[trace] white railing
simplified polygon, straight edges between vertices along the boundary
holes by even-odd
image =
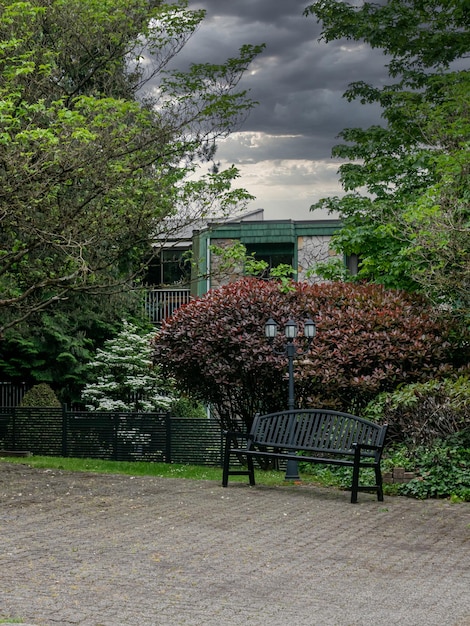
[[[189,289],[178,288],[180,289],[150,289],[145,292],[145,310],[146,314],[152,323],[159,324],[165,319],[171,316],[176,309],[189,302],[191,298]]]

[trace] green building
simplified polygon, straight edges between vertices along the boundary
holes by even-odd
[[[212,251],[212,247],[226,248],[239,241],[245,246],[248,254],[254,253],[256,259],[266,261],[269,268],[284,264],[291,265],[296,272],[294,278],[300,281],[307,280],[306,272],[320,262],[324,262],[334,254],[330,246],[331,237],[340,227],[340,220],[264,220],[264,211],[260,209],[231,219],[204,223],[199,229],[184,233],[164,243],[156,261],[151,268],[148,277],[148,288],[147,309],[152,320],[158,323],[191,298],[202,296],[211,289],[243,276],[244,268],[233,266],[229,272],[221,270],[221,257]],[[313,275],[308,282],[316,281]],[[191,252],[191,263],[187,252]]]

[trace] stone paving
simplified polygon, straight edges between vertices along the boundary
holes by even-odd
[[[239,625],[264,626],[470,626],[470,504],[388,497],[380,504],[369,494],[360,493],[358,505],[349,504],[349,493],[310,486],[253,487],[234,483],[224,490],[217,482],[73,473],[33,469],[23,465],[0,463],[0,624],[14,621],[37,626],[232,626]]]

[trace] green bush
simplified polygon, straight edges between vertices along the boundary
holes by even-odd
[[[384,469],[402,467],[416,474],[416,478],[407,483],[394,486],[395,491],[400,494],[422,499],[448,497],[459,500],[470,501],[470,379],[462,376],[454,379],[432,380],[425,383],[417,383],[401,387],[393,392],[382,394],[367,406],[364,416],[389,424],[390,439],[394,445],[387,450],[383,465]]]
[[[468,377],[462,376],[454,379],[432,380],[422,383],[417,383],[404,386],[392,392],[381,394],[365,408],[364,416],[389,425],[389,439],[396,442],[406,442],[411,446],[431,446],[437,439],[444,439],[466,429],[470,424],[470,381]]]
[[[410,456],[411,465],[417,475],[415,479],[399,486],[398,493],[420,499],[449,497],[456,500],[470,501],[470,428],[456,435],[445,440],[437,441],[429,448],[421,447],[415,450]]]
[[[207,413],[204,406],[191,398],[181,396],[173,401],[169,409],[172,416],[176,417],[199,418],[207,418]]]
[[[61,407],[61,404],[51,387],[48,384],[42,383],[32,387],[24,396],[20,404],[21,407],[47,408],[52,407]]]
[[[416,474],[416,478],[404,484],[384,484],[385,492],[390,495],[401,495],[419,499],[438,498],[449,498],[455,501],[470,501],[470,427],[464,431],[446,439],[437,441],[430,448],[422,446],[411,449],[403,444],[397,444],[391,448],[386,448],[382,464],[383,472],[399,467]],[[347,489],[351,483],[351,468],[338,467],[300,462],[300,468],[301,472],[309,475],[324,485],[336,486]],[[374,479],[373,470],[361,470],[361,480],[365,483],[373,483]]]

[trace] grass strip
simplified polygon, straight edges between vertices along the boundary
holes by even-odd
[[[14,463],[34,468],[45,469],[53,469],[76,472],[86,472],[106,474],[120,474],[136,476],[151,476],[165,478],[180,478],[196,480],[212,480],[221,482],[222,474],[222,469],[217,467],[200,466],[181,464],[172,464],[152,462],[134,462],[116,461],[82,458],[31,456],[26,458],[0,457],[0,462]],[[257,482],[270,485],[283,484],[284,480],[284,472],[276,471],[266,471],[258,470],[257,475]],[[247,477],[240,477],[235,476],[232,480],[248,481]]]
[[[13,463],[33,468],[62,470],[76,472],[87,472],[105,474],[121,474],[135,476],[151,476],[163,478],[180,478],[192,480],[209,480],[221,483],[222,469],[218,467],[201,466],[181,464],[172,464],[153,462],[131,462],[81,458],[34,456],[28,457],[0,457],[0,462]],[[318,468],[318,473],[301,473],[301,483],[306,484],[312,484],[331,487],[339,487],[338,478],[332,473]],[[284,479],[285,471],[265,470],[257,469],[256,474],[257,484],[273,486],[291,484]],[[232,476],[229,481],[248,482],[248,478],[244,476]]]

